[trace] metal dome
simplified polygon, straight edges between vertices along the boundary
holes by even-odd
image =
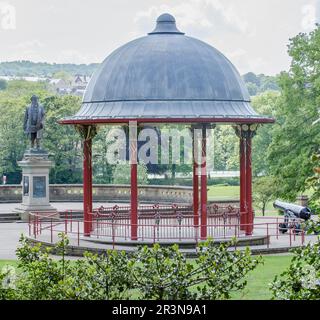
[[[268,118],[257,114],[250,105],[250,97],[241,76],[230,61],[221,53],[210,45],[191,37],[186,36],[177,29],[174,17],[168,14],[163,14],[157,20],[156,28],[146,36],[130,42],[119,48],[106,58],[93,76],[84,94],[82,106],[77,114],[63,121],[67,123],[74,123],[79,120],[91,120],[97,122],[113,122],[117,120],[144,119],[165,119],[169,121],[175,119],[193,119],[204,120],[225,119],[230,122],[239,119],[255,119],[259,122],[273,122]]]

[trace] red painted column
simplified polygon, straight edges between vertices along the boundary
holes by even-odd
[[[253,229],[253,223],[254,219],[253,215],[252,198],[252,139],[253,138],[249,137],[246,140],[246,186],[247,218],[247,222],[246,235],[252,235]]]
[[[131,123],[129,128],[130,146],[130,153],[131,175],[131,211],[130,215],[131,231],[131,240],[137,240],[138,228],[138,186],[137,163],[137,124],[136,122],[132,124]]]
[[[246,195],[246,143],[245,138],[241,137],[241,132],[240,134],[240,230],[246,230],[246,218],[247,214]]]
[[[84,140],[83,145],[83,203],[84,225],[84,235],[89,236],[92,229],[92,218],[90,214],[88,214],[92,212],[92,165],[91,161],[92,155],[92,139],[87,139],[89,140]]]
[[[200,230],[202,240],[206,240],[207,238],[207,180],[206,159],[206,127],[204,126],[202,130],[202,151],[201,172],[201,232]]]
[[[88,192],[89,196],[89,202],[88,204],[89,212],[92,213],[93,209],[93,185],[92,180],[93,176],[92,161],[92,140],[91,138],[88,142],[89,146],[89,188]],[[93,218],[91,214],[90,213],[89,215],[90,227],[90,231],[93,231],[93,222],[92,224]]]
[[[195,135],[195,129],[192,130],[193,136],[192,134],[193,144],[193,202],[194,222],[194,226],[199,226],[199,174],[198,169],[199,171],[199,167],[198,160],[199,162],[198,151],[198,141],[196,136]]]

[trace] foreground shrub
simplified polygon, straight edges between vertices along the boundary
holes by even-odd
[[[179,250],[177,245],[166,248],[161,247],[157,244],[151,249],[145,247],[140,249],[132,261],[132,274],[134,278],[136,288],[138,288],[142,299],[154,299],[161,300],[168,299],[172,300],[185,299],[209,299],[213,300],[230,298],[231,292],[241,290],[246,286],[245,276],[251,271],[261,262],[261,258],[253,259],[249,249],[242,251],[230,251],[229,247],[234,245],[234,243],[228,243],[217,245],[210,241],[199,246],[199,257],[193,261],[187,260]]]
[[[315,244],[309,244],[304,248],[293,249],[294,256],[288,269],[283,272],[280,276],[276,276],[271,286],[271,290],[273,295],[273,299],[288,300],[320,300],[320,243],[319,241]]]
[[[60,259],[53,258],[50,254],[51,250],[43,248],[40,244],[31,247],[23,236],[20,241],[21,245],[17,250],[17,254],[19,261],[17,271],[12,266],[2,270],[0,274],[0,299],[67,300],[97,300],[128,299],[156,299],[160,300],[171,299],[228,299],[231,292],[244,289],[246,283],[245,276],[261,262],[261,258],[254,259],[251,255],[249,249],[242,251],[231,251],[230,247],[235,245],[234,242],[217,245],[210,241],[199,246],[199,257],[193,261],[187,260],[179,250],[177,245],[170,247],[162,247],[155,245],[151,248],[143,247],[131,256],[121,252],[110,250],[101,255],[85,254],[83,259],[74,261],[66,259],[67,246],[69,242],[65,235],[61,234],[61,238],[54,251],[60,255]]]

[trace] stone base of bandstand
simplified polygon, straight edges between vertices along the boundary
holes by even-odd
[[[31,149],[26,151],[22,161],[18,162],[18,164],[22,169],[22,201],[21,205],[17,207],[15,211],[19,213],[22,221],[28,221],[30,213],[36,213],[36,214],[44,217],[48,216],[53,217],[59,217],[58,211],[50,204],[49,197],[49,171],[53,166],[53,162],[48,159],[48,153],[43,150]]]

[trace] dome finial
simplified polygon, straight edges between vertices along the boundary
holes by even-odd
[[[149,35],[156,34],[184,34],[177,29],[176,25],[176,21],[174,17],[171,14],[165,13],[158,17],[156,27]]]

